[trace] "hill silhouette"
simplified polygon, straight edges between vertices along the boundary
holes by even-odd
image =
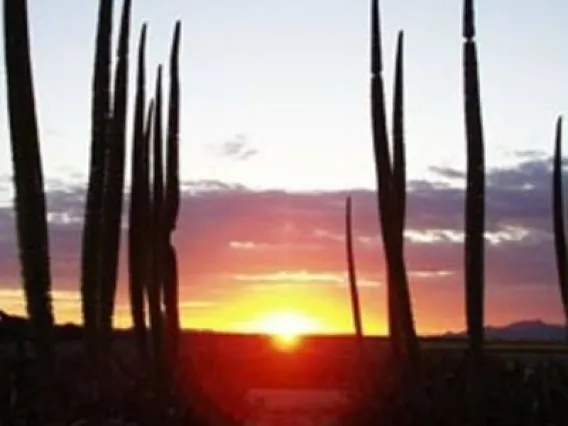
[[[542,341],[556,341],[563,340],[566,334],[566,330],[564,326],[556,324],[550,324],[537,319],[531,320],[524,320],[512,323],[501,327],[489,326],[485,327],[485,336],[487,340],[519,340]],[[448,332],[442,337],[459,338],[466,338],[466,331],[460,332]]]

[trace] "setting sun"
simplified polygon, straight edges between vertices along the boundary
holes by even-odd
[[[301,340],[301,336],[299,334],[295,334],[289,333],[291,334],[276,334],[272,336],[272,340],[275,347],[283,351],[290,351],[296,348],[300,344]]]
[[[301,340],[301,336],[317,331],[319,329],[317,322],[306,316],[295,312],[279,312],[270,314],[258,320],[260,330],[272,336],[275,346],[282,350],[291,350],[298,346]]]

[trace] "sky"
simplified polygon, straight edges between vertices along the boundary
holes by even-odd
[[[180,259],[183,324],[188,327],[245,330],[257,329],[263,318],[277,312],[299,312],[311,321],[315,331],[349,332],[351,328],[343,249],[343,200],[348,193],[355,194],[355,226],[366,330],[376,333],[385,332],[383,260],[375,204],[369,105],[369,1],[307,0],[292,2],[265,0],[162,1],[135,0],[131,49],[136,47],[139,28],[145,20],[149,25],[148,63],[151,82],[158,64],[167,60],[174,20],[183,21],[181,167],[184,191],[182,209],[176,240]],[[561,1],[502,0],[498,2],[476,2],[482,100],[488,172],[487,322],[498,325],[525,318],[561,322],[560,302],[554,274],[550,211],[550,160],[556,116],[568,113],[567,2]],[[408,263],[418,330],[424,334],[463,328],[463,172],[465,165],[462,81],[461,1],[382,0],[381,4],[386,89],[390,107],[396,33],[405,30],[405,109],[409,183],[409,217],[406,234]],[[97,2],[29,0],[32,50],[43,162],[47,183],[56,315],[59,321],[79,320],[77,297],[81,224],[89,156],[90,97]],[[5,82],[0,88],[0,310],[23,313],[12,210],[11,172]],[[126,290],[127,270],[122,263],[116,323],[129,324]],[[131,90],[136,72],[131,68]]]

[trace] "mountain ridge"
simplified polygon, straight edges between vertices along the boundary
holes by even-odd
[[[485,327],[485,336],[487,340],[529,340],[554,341],[566,339],[567,332],[564,325],[548,323],[540,319],[528,319],[518,321],[502,326],[489,326]],[[443,334],[441,337],[456,338],[462,338],[467,336],[466,331],[453,332],[451,331]]]

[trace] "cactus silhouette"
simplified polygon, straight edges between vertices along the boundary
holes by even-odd
[[[154,107],[152,149],[153,155],[152,162],[153,168],[151,206],[151,236],[152,240],[151,279],[148,292],[149,298],[148,303],[149,307],[153,354],[155,360],[158,365],[161,361],[163,338],[163,312],[162,308],[163,296],[162,273],[164,261],[163,214],[163,196],[164,192],[163,173],[162,112],[162,67],[159,65],[156,80]]]
[[[402,44],[403,38],[400,34],[397,50],[397,75],[395,79],[394,136],[394,165],[391,160],[386,120],[384,92],[382,73],[382,56],[379,5],[378,0],[372,0],[371,45],[371,105],[374,155],[378,194],[377,198],[386,264],[389,331],[392,347],[396,356],[404,355],[410,367],[416,366],[419,359],[419,347],[414,324],[403,249],[404,210],[406,202],[406,187],[405,180],[402,102]]]
[[[345,214],[346,244],[346,250],[348,270],[349,284],[353,317],[355,331],[359,346],[361,347],[363,343],[363,328],[360,301],[357,283],[355,259],[353,246],[352,217],[352,201],[350,196],[346,199]]]
[[[102,304],[100,293],[103,256],[102,251],[102,233],[104,176],[106,168],[106,154],[108,142],[110,107],[110,56],[112,29],[112,20],[113,0],[100,0],[99,8],[92,94],[92,119],[90,165],[82,245],[81,276],[81,293],[83,318],[85,329],[87,354],[96,357],[99,338],[99,314]]]
[[[373,138],[378,195],[378,204],[385,254],[389,252],[389,230],[387,207],[391,182],[391,169],[385,110],[384,91],[382,76],[382,53],[379,8],[378,0],[372,0],[372,11],[371,78],[371,99]],[[398,355],[401,350],[400,338],[397,329],[397,310],[395,304],[395,290],[391,284],[392,280],[388,277],[387,288],[389,334],[394,351]],[[386,263],[387,275],[391,275],[390,267],[392,263],[386,258]]]
[[[398,35],[396,55],[395,77],[393,107],[393,189],[399,202],[399,229],[397,235],[401,240],[399,244],[404,245],[403,232],[404,232],[406,213],[406,168],[404,134],[404,35],[401,30]]]
[[[132,319],[139,353],[143,358],[147,353],[147,343],[145,313],[145,293],[148,286],[149,270],[148,266],[150,260],[149,251],[151,247],[146,235],[149,224],[150,205],[149,146],[147,136],[145,132],[145,116],[146,112],[145,99],[145,55],[147,26],[144,24],[141,31],[139,44],[137,85],[135,107],[132,152],[131,190],[129,226],[129,289]]]
[[[36,112],[29,40],[28,15],[26,0],[4,0],[4,30],[8,109],[15,192],[15,212],[21,271],[28,315],[32,326],[32,336],[35,350],[40,361],[46,368],[51,365],[53,354],[53,344],[52,337],[53,319],[51,293],[51,277],[49,259],[49,244],[46,211],[46,205]]]
[[[177,257],[171,238],[176,227],[179,210],[180,199],[179,166],[179,127],[180,105],[179,56],[181,29],[181,22],[178,21],[175,27],[171,49],[170,66],[170,86],[168,120],[167,140],[166,176],[164,206],[164,235],[166,247],[165,252],[165,264],[163,281],[164,289],[165,318],[168,338],[168,348],[172,355],[177,354],[180,326],[179,317]]]
[[[109,141],[107,145],[107,153],[106,170],[103,191],[103,219],[102,244],[103,264],[101,280],[101,310],[100,317],[103,342],[108,346],[111,335],[118,273],[118,267],[122,218],[125,166],[126,126],[129,64],[128,60],[131,11],[131,0],[124,0],[120,30],[117,60],[114,84],[113,111],[111,120],[109,124]]]
[[[465,119],[467,154],[466,198],[465,205],[465,277],[467,329],[469,341],[469,350],[474,359],[478,359],[482,356],[484,333],[484,234],[485,212],[485,168],[483,130],[482,123],[477,60],[477,53],[475,40],[474,11],[473,0],[465,0],[463,32],[464,42],[464,84],[465,106]]]
[[[555,249],[557,271],[559,287],[564,313],[568,337],[568,288],[567,263],[566,232],[564,220],[563,174],[562,171],[562,118],[559,116],[556,126],[555,145],[553,163],[553,180],[552,184],[553,196],[553,225]]]

